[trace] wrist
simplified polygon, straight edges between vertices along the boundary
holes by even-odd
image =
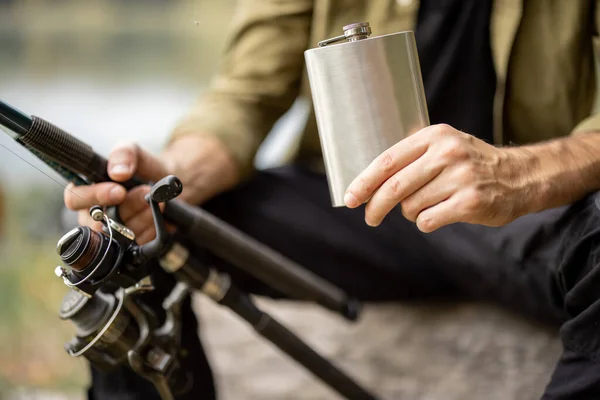
[[[160,156],[167,170],[170,174],[186,176],[195,174],[194,166],[200,165],[205,162],[207,153],[213,153],[215,147],[214,138],[205,136],[188,135],[186,136],[181,136],[169,143]]]
[[[239,179],[239,172],[236,164],[224,145],[215,136],[201,135],[186,135],[173,140],[160,156],[169,174],[178,175],[184,186],[184,190],[181,196],[183,200],[193,203],[204,201],[210,197],[235,185]]]
[[[588,150],[582,144],[564,140],[555,140],[547,142],[516,148],[523,160],[527,160],[522,165],[522,173],[527,182],[527,191],[525,195],[530,208],[528,212],[537,212],[571,203],[590,191],[588,179],[586,181],[583,165],[585,165],[585,154]],[[581,151],[575,151],[579,146]]]
[[[518,199],[519,208],[518,212],[518,216],[538,212],[547,208],[547,200],[552,191],[551,184],[542,165],[542,160],[536,152],[526,147],[514,147],[506,149],[506,154],[510,171],[510,181]]]

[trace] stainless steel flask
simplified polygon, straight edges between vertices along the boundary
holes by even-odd
[[[332,203],[334,207],[344,206],[344,193],[352,181],[379,155],[402,139],[428,125],[429,118],[414,33],[408,31],[374,37],[370,37],[371,29],[367,22],[343,26],[344,35],[320,42],[318,47],[304,52]]]

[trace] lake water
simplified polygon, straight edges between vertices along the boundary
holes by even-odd
[[[0,98],[27,113],[37,115],[50,121],[88,143],[99,153],[107,155],[114,144],[123,139],[136,141],[148,149],[155,151],[162,146],[174,124],[189,108],[200,91],[199,88],[180,86],[174,83],[148,82],[125,85],[114,85],[86,80],[70,80],[29,81],[25,79],[8,79],[4,76],[0,83]],[[12,188],[36,184],[54,184],[46,176],[3,148],[0,148],[0,173],[2,185],[8,185]],[[0,144],[7,147],[47,173],[51,171],[6,135],[0,135]]]
[[[0,99],[30,114],[34,114],[48,120],[92,145],[99,153],[107,155],[116,142],[122,139],[135,140],[151,150],[159,150],[177,120],[187,112],[216,68],[225,39],[224,30],[231,18],[234,2],[229,0],[210,1],[182,0],[175,2],[153,1],[108,1],[82,2],[78,0],[26,2],[4,2],[0,0]],[[0,146],[0,185],[21,188],[36,184],[57,185]],[[0,144],[8,147],[37,166],[43,165],[0,132]]]

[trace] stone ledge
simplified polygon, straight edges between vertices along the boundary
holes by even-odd
[[[360,323],[350,325],[334,315],[312,305],[259,299],[260,305],[322,353],[329,356],[383,399],[446,400],[484,399],[489,400],[535,400],[539,398],[551,374],[561,348],[556,332],[529,323],[492,307],[468,304],[440,305],[366,305]],[[315,399],[324,400],[340,398],[254,333],[247,324],[229,311],[199,296],[195,304],[201,319],[201,333],[215,371],[222,400],[295,399]]]

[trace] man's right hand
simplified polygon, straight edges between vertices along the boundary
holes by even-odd
[[[215,138],[203,136],[185,136],[174,141],[159,158],[131,143],[123,143],[116,146],[109,155],[108,164],[108,173],[113,182],[106,182],[83,186],[69,185],[64,194],[65,204],[69,209],[79,211],[79,223],[99,230],[100,225],[92,220],[88,213],[89,208],[94,205],[109,206],[119,205],[119,214],[124,223],[135,232],[138,244],[147,243],[155,237],[153,221],[149,207],[144,198],[151,188],[147,185],[136,187],[127,192],[124,187],[114,182],[124,182],[135,175],[144,180],[156,181],[167,175],[173,174],[180,178],[185,188],[180,198],[192,204],[198,204],[236,184],[239,178],[236,165],[226,148]]]

